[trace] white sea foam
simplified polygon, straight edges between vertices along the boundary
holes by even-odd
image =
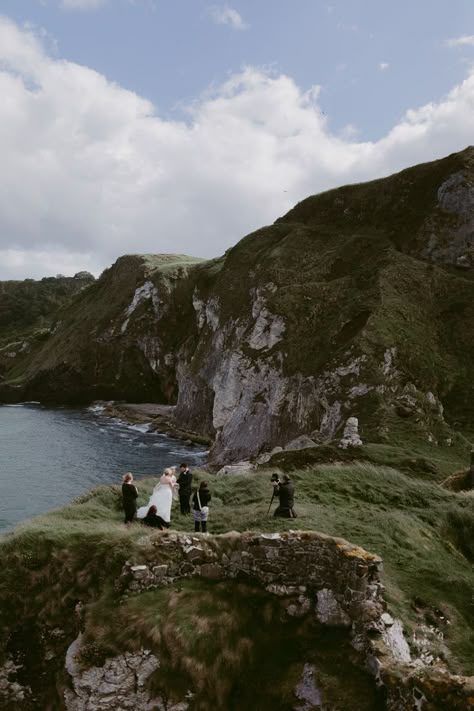
[[[128,425],[129,429],[142,433],[148,433],[149,431],[150,426],[147,422],[142,424],[134,424]]]
[[[88,411],[96,413],[100,413],[104,411],[105,409],[105,405],[97,404],[93,404],[87,408]]]

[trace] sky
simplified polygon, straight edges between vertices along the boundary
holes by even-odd
[[[247,233],[273,222],[305,197],[340,185],[381,177],[421,162],[437,159],[474,143],[474,0],[231,0],[230,4],[201,0],[0,0],[0,279],[38,278],[87,270],[97,275],[124,253],[178,253],[210,258],[222,254]]]

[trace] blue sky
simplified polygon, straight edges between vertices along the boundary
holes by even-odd
[[[8,108],[0,108],[4,160],[0,173],[0,278],[38,276],[55,271],[68,272],[85,268],[98,272],[122,253],[134,251],[175,251],[211,256],[220,254],[247,232],[273,220],[309,194],[347,182],[378,177],[423,160],[434,159],[472,143],[474,94],[474,1],[402,0],[396,3],[385,0],[236,0],[228,4],[189,0],[2,0],[0,7],[0,77]]]
[[[21,23],[31,23],[48,32],[59,56],[96,69],[109,79],[151,100],[163,115],[176,115],[182,105],[191,102],[213,82],[219,84],[246,65],[266,67],[291,76],[303,90],[317,84],[322,86],[321,105],[335,131],[352,124],[362,138],[374,139],[384,134],[408,109],[438,98],[465,77],[467,63],[474,60],[474,46],[467,45],[455,51],[446,44],[447,39],[474,32],[474,1],[413,0],[397,2],[382,0],[249,0],[226,5],[198,0],[110,0],[91,7],[92,0],[77,1],[77,9],[61,9],[59,0],[2,0],[2,13]],[[213,17],[213,9],[231,7],[242,17],[243,29],[237,29],[231,22],[219,24]]]

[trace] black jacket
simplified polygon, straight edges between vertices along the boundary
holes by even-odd
[[[199,491],[199,496],[201,507],[207,506],[211,498],[211,494],[208,488],[204,487],[196,491],[193,495],[193,509],[199,512],[200,508],[197,495]]]
[[[279,504],[282,509],[292,509],[294,505],[294,486],[291,480],[287,482],[281,482],[277,488],[277,494],[279,497]]]
[[[180,473],[178,477],[177,482],[179,486],[179,496],[188,496],[191,494],[192,486],[192,472],[188,469],[185,471]]]
[[[144,524],[151,527],[155,527],[162,530],[169,528],[170,524],[167,522],[160,516],[153,512],[149,511],[143,520]]]
[[[136,500],[138,496],[138,492],[136,487],[134,484],[126,483],[122,483],[122,492],[123,506],[125,510],[136,510]]]

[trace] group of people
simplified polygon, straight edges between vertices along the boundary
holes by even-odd
[[[175,473],[175,467],[165,469],[153,491],[147,505],[137,508],[138,490],[134,482],[133,475],[130,471],[124,475],[122,486],[122,498],[126,524],[130,524],[136,518],[142,521],[145,525],[163,530],[169,528],[171,520],[171,511],[173,499],[179,496],[180,510],[182,515],[189,515],[191,511],[191,500],[195,532],[207,533],[207,523],[209,512],[209,503],[212,497],[206,481],[202,481],[193,493],[192,488],[192,474],[187,464],[183,463],[179,466],[180,472],[177,479]]]
[[[169,529],[171,520],[171,511],[173,499],[179,497],[180,511],[182,515],[188,515],[192,512],[195,532],[207,533],[207,524],[209,513],[209,503],[212,497],[206,481],[202,481],[193,493],[192,484],[192,474],[187,464],[183,463],[179,466],[180,472],[177,479],[175,473],[175,467],[165,469],[153,491],[147,505],[137,508],[138,491],[131,472],[126,473],[123,478],[122,491],[123,506],[125,514],[125,523],[129,524],[136,518],[142,521],[145,525],[163,530]],[[275,496],[280,502],[274,512],[274,517],[291,518],[296,518],[296,513],[294,509],[294,485],[289,476],[284,474],[281,481],[276,473],[271,478],[273,493],[270,505],[269,512]]]

